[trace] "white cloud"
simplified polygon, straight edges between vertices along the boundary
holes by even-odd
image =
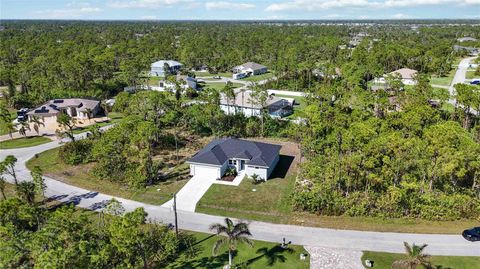
[[[411,18],[410,16],[402,13],[399,13],[395,14],[391,17],[394,19],[406,19]]]
[[[156,20],[157,18],[157,16],[151,15],[145,15],[147,16],[142,16],[141,19],[144,20]]]
[[[156,8],[169,7],[174,6],[180,4],[190,4],[196,0],[133,0],[129,1],[121,0],[119,1],[111,1],[106,4],[110,7],[117,8]]]
[[[345,7],[350,8],[383,8],[404,7],[451,4],[458,5],[480,5],[480,0],[388,0],[384,1],[364,0],[291,0],[289,1],[272,4],[266,7],[266,11],[275,11],[302,10],[310,11],[330,9],[333,8],[341,8]]]
[[[102,11],[102,9],[97,7],[84,6],[84,7],[75,8],[57,9],[52,9],[42,10],[34,12],[35,16],[42,19],[81,19],[88,18],[89,15]]]
[[[207,10],[218,9],[231,9],[238,10],[254,8],[255,6],[254,4],[242,3],[230,2],[222,1],[219,1],[215,2],[209,2],[205,3],[205,6]]]

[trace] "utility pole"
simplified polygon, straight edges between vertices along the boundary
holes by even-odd
[[[176,236],[178,239],[178,221],[177,216],[176,199],[176,193],[173,193],[173,206],[175,222],[175,228]]]

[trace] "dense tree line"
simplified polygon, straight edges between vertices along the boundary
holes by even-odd
[[[293,199],[295,208],[318,213],[333,215],[400,217],[416,217],[428,219],[447,220],[466,218],[479,218],[480,206],[480,116],[472,114],[470,108],[480,109],[480,87],[463,84],[456,85],[458,105],[452,111],[442,108],[443,102],[432,104],[435,94],[426,77],[419,77],[419,83],[411,89],[395,91],[366,91],[359,87],[347,89],[338,82],[332,86],[317,88],[310,98],[312,104],[306,108],[306,123],[303,127],[302,144],[308,160],[304,165]]]
[[[34,22],[4,22],[6,29],[0,32],[0,84],[9,88],[10,105],[17,107],[30,107],[52,98],[78,96],[104,98],[113,95],[128,85],[134,85],[143,81],[142,72],[149,70],[149,64],[158,59],[175,59],[185,64],[187,69],[206,66],[213,72],[230,70],[233,66],[249,61],[260,62],[285,78],[274,86],[302,90],[312,86],[312,71],[320,67],[339,67],[351,83],[365,85],[367,79],[403,67],[409,67],[425,73],[442,75],[449,71],[455,56],[451,47],[462,33],[475,37],[480,36],[479,29],[469,25],[420,27],[417,32],[404,25],[387,25],[374,27],[338,25],[282,25],[284,26],[242,23],[165,23],[143,22]],[[354,35],[362,31],[369,34],[354,51],[342,48]]]

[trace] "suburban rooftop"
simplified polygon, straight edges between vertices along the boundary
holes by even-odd
[[[216,165],[221,165],[231,158],[246,159],[250,161],[246,164],[268,167],[273,163],[282,146],[260,142],[244,140],[235,138],[222,138],[220,139],[216,139],[211,142],[189,160],[192,163],[202,163]]]

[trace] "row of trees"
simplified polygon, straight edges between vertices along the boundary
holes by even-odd
[[[31,107],[48,99],[82,96],[104,98],[113,95],[127,85],[132,86],[142,81],[142,72],[148,70],[152,62],[159,59],[175,59],[185,64],[186,69],[207,66],[213,72],[230,70],[233,66],[249,61],[262,63],[294,83],[276,84],[298,89],[312,86],[313,70],[327,66],[339,67],[350,83],[365,83],[366,79],[403,67],[409,67],[425,73],[445,75],[450,69],[455,56],[451,49],[460,31],[478,37],[478,29],[470,25],[458,26],[433,26],[420,28],[418,33],[407,26],[395,25],[373,28],[317,25],[287,26],[233,23],[179,23],[65,22],[5,22],[6,29],[0,33],[0,67],[0,85],[7,86],[10,105],[17,107]],[[347,44],[353,35],[361,31],[370,33],[355,50],[341,49],[341,45]]]

